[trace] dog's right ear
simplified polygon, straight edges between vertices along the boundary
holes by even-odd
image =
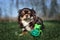
[[[20,18],[22,9],[18,10],[18,22],[20,25]]]
[[[18,12],[20,15],[22,10],[22,9],[21,8]]]
[[[18,12],[18,15],[22,17],[22,10],[21,8]]]

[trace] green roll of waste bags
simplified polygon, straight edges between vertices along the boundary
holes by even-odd
[[[39,34],[43,31],[41,29],[40,31],[41,25],[35,24],[34,29],[30,31],[30,34],[33,36],[40,36],[42,34]]]

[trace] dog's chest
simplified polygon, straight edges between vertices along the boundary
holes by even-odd
[[[27,31],[31,31],[31,27],[30,29],[29,24],[31,22],[22,21],[23,25]]]
[[[29,24],[29,22],[22,20],[23,27],[24,26],[30,25]]]

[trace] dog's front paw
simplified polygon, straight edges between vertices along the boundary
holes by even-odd
[[[23,36],[22,32],[20,35],[19,33],[19,36]]]

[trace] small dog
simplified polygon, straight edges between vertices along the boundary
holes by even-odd
[[[27,31],[31,31],[34,27],[34,23],[35,25],[37,23],[42,25],[42,29],[41,27],[42,31],[44,28],[43,22],[41,18],[37,17],[36,14],[35,10],[27,8],[24,8],[18,11],[19,14],[18,15],[18,22],[20,26],[21,29],[22,27],[22,34],[21,32],[20,36],[27,33]]]

